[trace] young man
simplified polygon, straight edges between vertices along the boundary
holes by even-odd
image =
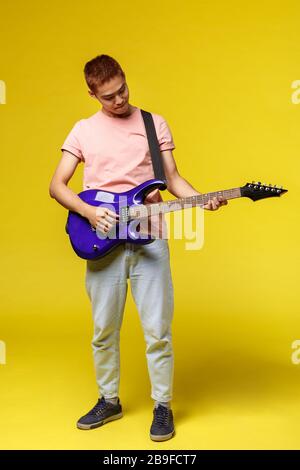
[[[141,245],[124,243],[102,258],[87,262],[85,282],[87,293],[91,302],[94,322],[94,333],[92,344],[99,394],[98,402],[89,412],[77,421],[78,429],[92,429],[112,420],[122,417],[122,409],[118,395],[119,389],[119,337],[127,291],[127,279],[130,279],[131,290],[141,319],[147,346],[146,352],[149,374],[152,388],[151,397],[155,400],[150,436],[152,440],[159,441],[170,439],[175,433],[171,405],[173,380],[173,355],[171,329],[173,314],[173,288],[170,267],[168,240],[163,237],[159,237],[149,244]],[[102,54],[85,64],[84,73],[89,95],[101,103],[103,108],[88,118],[77,121],[60,149],[64,152],[50,183],[50,195],[66,208],[88,219],[91,225],[106,234],[119,219],[114,212],[86,204],[67,186],[79,162],[84,162],[84,189],[101,189],[116,192],[126,191],[154,177],[145,128],[140,109],[129,103],[129,93],[124,71],[112,57]],[[178,172],[172,153],[175,147],[169,127],[163,117],[153,113],[153,117],[168,185],[168,191],[178,198],[200,194]],[[215,198],[204,207],[209,210],[215,210],[228,201]],[[159,191],[155,190],[148,195],[145,202],[158,202],[162,200]]]

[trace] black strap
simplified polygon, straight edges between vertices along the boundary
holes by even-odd
[[[141,109],[141,113],[143,118],[147,135],[150,152],[151,155],[155,178],[159,179],[164,181],[164,182],[167,187],[167,182],[163,166],[159,145],[153,119],[152,114],[148,112]]]

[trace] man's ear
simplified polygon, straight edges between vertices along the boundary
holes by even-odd
[[[92,91],[90,90],[88,90],[88,94],[93,98],[97,98],[96,97]]]

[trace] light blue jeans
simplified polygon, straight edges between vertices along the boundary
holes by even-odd
[[[110,253],[97,260],[87,260],[85,283],[88,295],[91,302],[94,324],[94,334],[92,342],[97,382],[100,396],[111,398],[119,395],[120,366],[119,344],[120,332],[128,287],[126,279],[130,279],[131,291],[140,316],[146,343],[146,353],[149,375],[151,383],[151,396],[154,400],[164,402],[172,400],[174,360],[172,344],[171,324],[173,316],[174,303],[168,240],[164,239],[155,239],[152,243],[144,245],[137,245],[127,242],[120,245]]]

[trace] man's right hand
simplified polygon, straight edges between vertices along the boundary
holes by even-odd
[[[98,207],[92,206],[87,204],[84,215],[89,221],[92,226],[104,234],[108,232],[113,226],[115,224],[119,221],[119,215],[112,211],[107,208]]]

